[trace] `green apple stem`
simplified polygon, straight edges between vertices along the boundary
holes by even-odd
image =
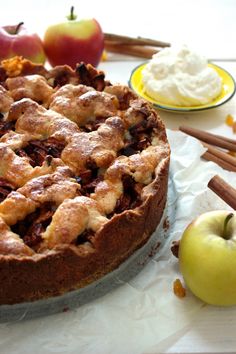
[[[231,219],[234,215],[233,213],[229,213],[226,217],[224,222],[223,231],[223,238],[227,240],[228,238],[229,240],[230,236],[227,229],[228,224]]]
[[[16,27],[15,29],[15,33],[13,34],[18,34],[18,32],[20,28],[24,23],[25,22],[20,22]]]
[[[70,15],[67,16],[67,19],[70,21],[76,20],[77,16],[77,15],[74,14],[74,6],[72,6],[70,10]]]

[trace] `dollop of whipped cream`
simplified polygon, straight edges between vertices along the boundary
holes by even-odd
[[[179,106],[194,106],[203,105],[209,103],[217,97],[221,93],[222,87],[222,82],[220,77],[214,69],[208,66],[207,59],[191,50],[185,45],[178,49],[172,47],[163,49],[158,53],[154,55],[150,61],[145,67],[142,72],[142,79],[144,87],[144,91],[152,98],[161,103]]]

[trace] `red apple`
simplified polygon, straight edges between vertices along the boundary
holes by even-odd
[[[44,63],[45,59],[44,49],[43,48],[43,44],[39,36],[35,33],[28,33],[23,25],[23,21],[17,25],[0,27],[0,60],[7,59],[16,56],[22,56],[27,59],[31,60],[32,62],[39,63]]]
[[[68,21],[50,26],[46,31],[44,38],[44,47],[49,63],[53,66],[66,64],[71,66],[73,68],[80,62],[90,63],[94,66],[97,66],[101,58],[104,47],[104,36],[101,28],[98,22],[94,19],[84,19],[76,22],[76,17],[73,13],[73,8],[72,6],[70,16],[68,16]]]

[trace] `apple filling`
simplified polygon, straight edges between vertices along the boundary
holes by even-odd
[[[94,231],[90,229],[86,229],[85,231],[80,234],[77,238],[75,242],[76,245],[80,245],[86,243],[86,242],[90,242],[95,233]]]
[[[49,156],[56,158],[60,158],[62,150],[64,149],[65,145],[63,142],[51,137],[45,140],[33,140],[27,143],[27,144],[24,148],[18,149],[15,151],[17,155],[28,158],[30,163],[33,167],[38,166],[42,166],[42,165],[48,155]]]
[[[50,84],[55,88],[55,87],[58,88],[72,82],[72,83],[77,84],[78,84],[78,77],[76,76],[74,71],[68,66],[59,66],[50,70],[46,75],[49,83]]]
[[[157,123],[155,120],[151,119],[147,120],[144,120],[134,125],[129,128],[129,134],[125,140],[125,144],[123,149],[120,151],[120,155],[130,156],[134,154],[138,153],[147,148],[147,147],[151,145],[151,139],[153,131],[153,130],[158,128]]]
[[[32,248],[37,248],[42,240],[41,234],[46,230],[47,226],[51,223],[52,217],[56,210],[56,206],[51,203],[46,203],[40,207],[36,209],[36,211],[28,215],[24,220],[20,221],[16,224],[11,227],[12,231],[20,236],[23,240],[26,245]]]
[[[88,196],[92,193],[94,193],[96,187],[99,182],[103,180],[103,176],[96,177],[92,177],[92,176],[94,172],[90,170],[86,170],[82,172],[79,177],[76,178],[76,179],[81,185],[81,189],[80,191],[82,195]]]
[[[4,116],[1,112],[0,115],[0,138],[7,133],[12,130],[15,130],[15,122],[11,121],[6,121],[4,118]]]
[[[9,195],[11,191],[15,190],[15,186],[11,183],[5,179],[1,177],[0,178],[0,202],[1,202]]]
[[[77,65],[76,69],[76,73],[79,77],[80,83],[87,86],[95,88],[98,91],[103,91],[106,85],[109,85],[109,83],[105,81],[105,77],[104,72],[96,70],[91,64],[86,65],[83,63],[81,63]]]
[[[99,182],[103,180],[103,175],[99,174],[99,170],[97,166],[92,160],[88,159],[87,163],[86,164],[87,169],[84,170],[80,172],[79,176],[75,176],[76,181],[81,185],[81,187],[80,191],[81,195],[88,196],[92,193],[94,193],[96,187]]]
[[[141,183],[136,183],[133,178],[129,175],[125,175],[122,177],[123,189],[123,193],[119,199],[117,200],[115,208],[114,213],[118,214],[123,212],[124,211],[129,209],[133,209],[137,207],[141,204],[141,193],[143,186]]]
[[[82,127],[80,127],[81,131],[87,132],[91,132],[97,130],[100,126],[102,124],[106,121],[107,118],[105,117],[96,117],[96,119],[94,120],[92,120],[87,123]]]
[[[72,70],[69,66],[63,65],[65,66],[58,66],[51,69],[51,70],[44,74],[48,81],[54,88],[58,88],[70,83],[75,85],[82,84],[87,86],[92,87],[99,91],[103,91],[106,85],[109,85],[109,82],[105,81],[105,76],[103,72],[97,70],[90,64],[86,65],[83,63],[79,63],[76,68],[76,71]]]

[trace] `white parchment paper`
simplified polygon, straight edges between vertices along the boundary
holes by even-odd
[[[55,315],[28,321],[20,321],[0,325],[0,354],[31,353],[38,354],[44,353],[117,354],[137,354],[160,353],[167,348],[190,328],[201,311],[206,311],[206,306],[187,291],[187,296],[181,300],[174,295],[172,289],[173,281],[177,278],[181,278],[178,269],[178,262],[169,250],[173,239],[179,239],[185,227],[198,215],[208,210],[223,209],[231,209],[206,187],[210,178],[217,174],[235,186],[235,173],[227,172],[213,163],[204,161],[199,158],[205,149],[194,139],[179,132],[167,131],[172,151],[171,164],[171,172],[178,198],[175,223],[163,250],[150,261],[139,275],[110,293],[78,309]]]

